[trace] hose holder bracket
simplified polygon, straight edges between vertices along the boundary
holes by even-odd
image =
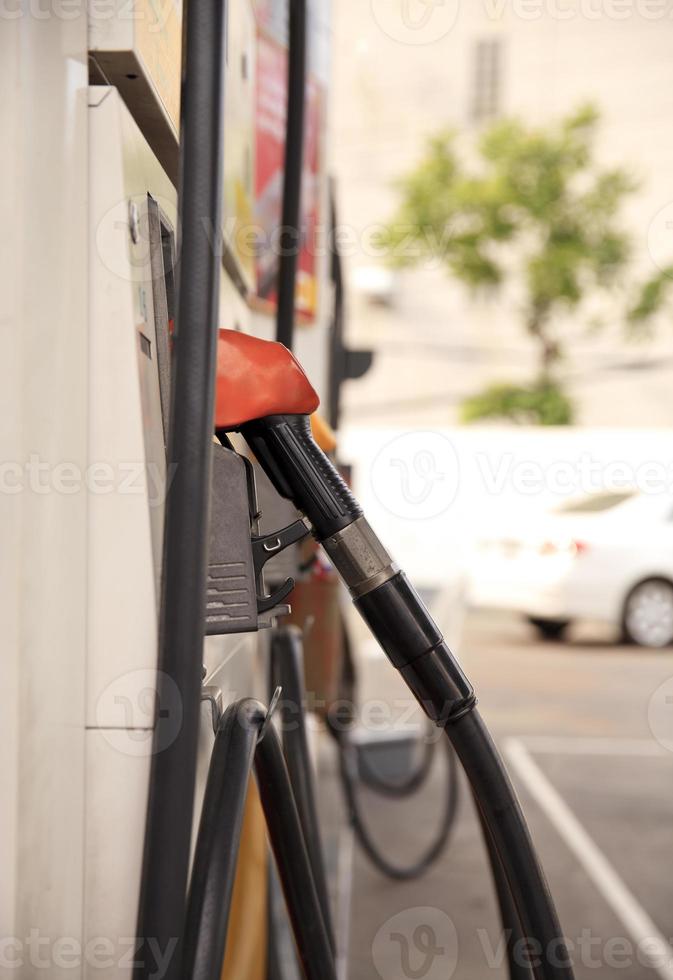
[[[225,446],[213,443],[213,454],[210,533],[207,587],[205,603],[205,633],[210,636],[254,631],[271,624],[265,614],[282,615],[290,611],[284,602],[294,587],[294,580],[289,578],[268,596],[264,583],[264,567],[268,561],[311,532],[301,519],[273,533],[258,534],[258,510],[253,468],[249,460]]]
[[[274,592],[269,597],[264,594],[262,582],[262,573],[265,565],[268,561],[308,535],[311,531],[302,520],[297,520],[283,529],[269,534],[252,536],[252,550],[255,578],[258,587],[257,596],[257,605],[258,613],[263,613],[272,609],[282,602],[288,596],[295,586],[294,580],[290,577]]]

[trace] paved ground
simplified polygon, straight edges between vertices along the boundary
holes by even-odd
[[[463,659],[480,697],[480,708],[508,760],[567,933],[576,946],[576,974],[579,979],[618,977],[622,980],[673,980],[673,964],[662,955],[661,941],[673,936],[673,754],[654,737],[652,729],[673,748],[673,685],[655,693],[673,674],[673,651],[649,653],[615,644],[595,629],[575,633],[566,644],[539,643],[526,625],[512,618],[480,615],[468,619],[463,645]],[[420,882],[392,883],[375,871],[355,845],[348,976],[352,980],[420,978],[424,980],[476,980],[507,975],[498,962],[498,923],[479,835],[468,798],[464,791],[450,850]],[[390,854],[401,860],[420,850],[436,825],[444,785],[440,761],[431,781],[411,804],[364,797],[369,819]],[[383,662],[367,659],[366,689],[400,708],[403,699]],[[647,935],[649,941],[639,948],[636,942]],[[336,813],[336,796],[327,805]]]

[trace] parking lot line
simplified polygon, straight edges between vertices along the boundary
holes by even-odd
[[[587,874],[637,944],[640,956],[665,980],[673,980],[673,949],[590,836],[531,756],[528,746],[519,738],[510,737],[503,740],[503,751],[511,766],[584,869]],[[533,740],[527,738],[527,743],[532,746]],[[592,743],[602,741],[591,739]]]

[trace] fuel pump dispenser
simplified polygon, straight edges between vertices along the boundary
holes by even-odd
[[[335,954],[304,731],[281,742],[271,720],[281,690],[266,707],[252,690],[239,691],[222,711],[221,692],[204,674],[204,640],[273,632],[277,657],[276,683],[301,707],[300,637],[292,627],[274,628],[293,588],[290,574],[267,589],[264,573],[268,560],[311,534],[329,556],[364,620],[432,722],[442,728],[467,774],[483,824],[505,926],[537,943],[541,953],[530,969],[536,980],[573,980],[553,903],[511,784],[476,707],[476,694],[417,594],[374,531],[332,462],[313,441],[310,419],[319,397],[293,354],[297,260],[296,248],[284,248],[278,276],[277,341],[222,327],[223,267],[239,307],[249,311],[250,282],[220,237],[227,138],[224,116],[228,18],[236,0],[186,0],[183,17],[180,125],[176,121],[179,31],[172,3],[168,44],[175,57],[148,53],[149,30],[132,52],[122,50],[133,27],[101,18],[76,34],[81,64],[89,58],[88,129],[60,124],[71,117],[62,107],[48,133],[76,137],[82,182],[89,171],[89,226],[81,230],[96,258],[88,258],[90,305],[78,297],[78,332],[89,344],[76,376],[90,396],[82,415],[84,458],[122,460],[131,454],[158,465],[169,486],[164,507],[150,512],[146,498],[92,497],[71,527],[86,525],[80,610],[82,649],[77,674],[86,706],[77,720],[63,632],[58,673],[21,683],[24,690],[48,692],[53,675],[57,681],[67,746],[77,728],[79,745],[78,798],[58,813],[61,836],[45,821],[42,789],[30,771],[31,826],[18,868],[25,871],[29,849],[38,856],[25,888],[49,892],[65,862],[41,862],[47,837],[73,862],[61,903],[94,934],[128,936],[138,897],[134,980],[219,980],[249,774],[255,768],[261,801],[304,974],[312,980],[333,980]],[[307,0],[288,0],[290,50],[282,221],[289,245],[300,238],[301,171],[306,81]],[[124,697],[139,692],[145,667],[156,680],[155,714],[142,725],[132,718],[122,731],[103,692],[122,677]],[[262,534],[251,455],[277,493],[300,513],[287,524]],[[349,359],[341,338],[342,275],[337,262],[333,270],[337,299],[332,351],[342,376],[356,377],[370,363],[366,351]],[[60,18],[48,18],[51,44],[30,42],[32,91],[39,92],[36,64],[72,47]],[[105,749],[106,737],[151,733],[154,750],[141,758]],[[199,763],[212,743],[204,801],[195,835]],[[39,778],[56,759],[53,751],[40,760],[38,738],[24,739]],[[141,245],[139,225],[146,216],[150,249],[140,273],[133,264]],[[80,68],[67,81],[78,120],[82,112]],[[121,227],[123,270],[117,270],[106,249]],[[147,69],[151,62],[169,90],[155,100]],[[63,802],[61,770],[52,773],[49,800]],[[203,701],[211,703],[214,732],[204,741]],[[249,80],[250,60],[242,53],[236,65],[240,84]],[[43,917],[51,934],[58,919],[52,896]],[[51,734],[46,711],[33,721],[38,735]],[[34,903],[34,896],[21,894],[22,923]],[[333,383],[329,392],[330,418],[337,419],[338,404]],[[243,184],[251,172],[247,151],[240,154]],[[265,651],[249,642],[241,645],[250,659]],[[55,155],[65,183],[66,149]],[[50,664],[51,637],[46,635],[44,662]],[[31,38],[38,21],[21,25]],[[510,961],[511,980],[523,976]],[[242,323],[232,312],[226,327]],[[54,356],[59,372],[68,359]]]

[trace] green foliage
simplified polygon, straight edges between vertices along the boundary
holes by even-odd
[[[502,419],[520,424],[567,425],[573,423],[573,406],[559,386],[551,382],[541,382],[529,387],[523,387],[506,384],[495,384],[490,386],[483,392],[466,399],[462,407],[462,421],[471,422],[487,419]]]
[[[627,314],[627,320],[630,327],[634,330],[641,328],[646,325],[654,314],[658,312],[662,305],[673,284],[673,266],[669,266],[658,273],[642,284],[634,301]]]
[[[429,257],[440,260],[450,272],[471,289],[498,290],[504,283],[513,283],[522,297],[522,325],[539,346],[538,385],[528,393],[551,393],[554,369],[563,356],[563,346],[556,330],[559,314],[577,310],[585,299],[599,290],[617,290],[630,259],[631,242],[618,220],[620,204],[637,187],[626,169],[600,167],[595,160],[594,142],[598,121],[596,109],[586,105],[560,121],[544,127],[530,127],[515,118],[497,122],[482,135],[474,162],[466,164],[458,151],[455,135],[447,131],[430,140],[422,162],[399,183],[400,203],[398,213],[381,238],[393,262],[406,266]],[[661,301],[664,283],[652,286],[634,307],[634,317],[648,318]]]

